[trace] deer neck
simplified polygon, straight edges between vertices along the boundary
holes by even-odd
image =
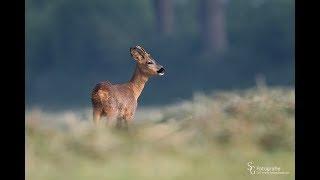
[[[133,75],[129,83],[131,85],[134,95],[135,99],[137,100],[141,94],[145,85],[149,78],[148,76],[139,69],[138,65],[137,64]]]

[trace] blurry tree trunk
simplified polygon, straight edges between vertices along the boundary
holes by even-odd
[[[201,39],[202,39],[203,47],[206,52],[220,53],[224,53],[227,49],[228,44],[227,40],[225,13],[225,1],[223,0],[200,0],[199,3],[199,16]]]
[[[154,0],[155,6],[156,25],[157,31],[162,35],[170,35],[173,31],[173,22],[174,18],[173,11],[173,0]]]

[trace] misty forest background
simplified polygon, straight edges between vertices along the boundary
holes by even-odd
[[[134,70],[134,63],[129,53],[129,47],[139,44],[146,48],[157,61],[165,67],[167,72],[164,77],[152,78],[142,94],[140,105],[153,105],[166,104],[190,97],[196,92],[210,92],[214,90],[224,90],[248,88],[255,85],[257,77],[265,77],[266,83],[270,86],[294,86],[294,0],[247,0],[243,1],[227,0],[121,0],[114,1],[108,0],[57,0],[53,1],[37,0],[27,0],[26,6],[26,106],[40,106],[44,108],[78,108],[90,106],[90,91],[96,83],[103,80],[119,83],[129,80]]]

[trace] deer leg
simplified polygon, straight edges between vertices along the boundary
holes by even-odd
[[[124,130],[129,131],[129,129],[128,120],[125,120],[124,118],[123,122],[123,126]]]
[[[117,129],[121,129],[122,128],[122,124],[124,120],[122,118],[118,118],[120,119],[117,119],[116,126]]]
[[[108,116],[107,119],[107,127],[111,127],[111,128],[116,126],[117,122],[117,118],[114,116]]]
[[[127,131],[129,131],[129,126],[133,120],[134,118],[134,111],[127,110],[125,114],[125,117],[124,115],[122,121],[123,121],[122,125],[123,123],[122,127]]]
[[[127,116],[127,118],[123,119],[123,128],[127,131],[129,131],[130,128],[129,127],[132,122],[134,118],[133,114],[129,114],[131,115]]]
[[[116,125],[116,129],[128,131],[128,123],[126,119],[120,118],[118,120],[117,118]]]
[[[93,122],[97,127],[99,123],[101,118],[101,111],[97,110],[94,110],[93,113]]]

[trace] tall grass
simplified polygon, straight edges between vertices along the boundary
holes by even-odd
[[[104,179],[108,180],[119,179],[160,179],[211,179],[294,179],[294,123],[295,101],[293,89],[259,87],[243,91],[225,92],[218,92],[211,94],[195,94],[192,100],[161,107],[142,107],[138,110],[134,124],[127,132],[106,128],[94,128],[90,121],[91,117],[91,109],[57,113],[44,112],[38,109],[26,110],[26,165],[27,179],[37,180],[64,179]],[[281,170],[291,172],[287,175],[249,175],[247,163],[251,161],[260,166],[279,166]]]

